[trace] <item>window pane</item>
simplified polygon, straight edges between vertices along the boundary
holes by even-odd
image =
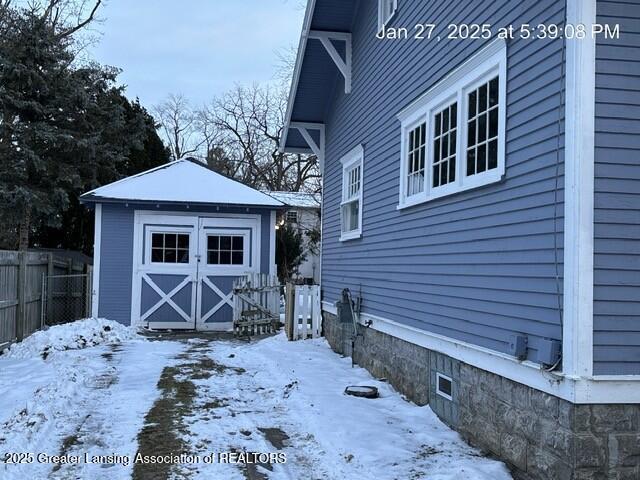
[[[182,235],[178,235],[178,248],[184,249],[188,249],[189,247],[189,235],[188,235],[180,234]]]
[[[486,169],[486,144],[483,144],[478,147],[477,154],[477,173],[484,172]]]
[[[152,247],[157,248],[162,248],[163,246],[163,234],[157,233],[153,233],[152,236]]]
[[[223,250],[231,250],[231,237],[229,236],[221,236],[220,239],[220,249]]]
[[[177,235],[175,234],[165,234],[165,248],[176,248],[177,246],[177,242],[176,244],[177,239]]]
[[[244,241],[244,237],[240,236],[234,236],[233,239],[232,246],[233,244],[233,250],[243,250]]]
[[[454,128],[457,126],[457,103],[454,103],[451,107],[451,127]]]
[[[162,263],[163,261],[163,249],[161,248],[153,248],[152,251],[151,257],[151,261],[155,263]]]
[[[437,164],[433,166],[433,186],[436,187],[440,186],[440,185],[439,165],[440,164]]]
[[[491,107],[497,105],[499,100],[498,77],[492,79],[489,84],[489,106]]]
[[[451,182],[455,181],[456,173],[456,163],[457,162],[453,161],[448,165],[450,165],[449,170],[449,182]]]
[[[448,108],[442,112],[443,116],[442,125],[442,131],[446,131],[449,130],[449,112]]]
[[[435,136],[439,136],[441,133],[441,114],[439,113],[435,116],[434,120],[435,132]]]
[[[350,214],[349,216],[350,220],[349,227],[349,231],[357,230],[359,226],[359,202],[353,202],[349,204],[350,210]]]
[[[231,264],[231,253],[230,251],[226,251],[222,250],[224,251],[220,251],[220,264],[224,265],[228,265]]]
[[[467,176],[472,175],[476,173],[475,170],[475,148],[471,148],[467,153]]]
[[[176,263],[177,259],[176,251],[175,249],[171,249],[169,250],[165,250],[164,253],[164,263]],[[175,236],[174,239],[175,241]]]
[[[489,138],[492,138],[497,137],[498,133],[498,110],[499,109],[495,108],[494,109],[490,111],[489,118]]]
[[[468,117],[469,120],[473,118],[476,114],[477,98],[477,94],[475,90],[468,95],[469,110]]]
[[[189,250],[187,249],[179,249],[178,252],[178,262],[181,263],[189,263]]]
[[[493,140],[489,142],[488,161],[488,169],[492,169],[497,168],[497,140]]]
[[[478,117],[478,143],[482,142],[486,140],[487,122],[487,114],[483,114]]]
[[[242,265],[243,263],[243,252],[233,252],[232,255],[232,263],[235,265]]]
[[[218,251],[210,251],[209,250],[208,255],[207,263],[211,265],[215,265],[219,264],[219,256]]]
[[[469,122],[468,127],[468,137],[467,142],[468,146],[472,146],[476,144],[476,120],[473,120]]]
[[[487,85],[485,84],[478,89],[478,99],[479,97],[478,106],[478,112],[486,111],[487,109]]]
[[[208,244],[207,248],[210,250],[218,250],[219,248],[219,236],[208,236]]]
[[[453,130],[449,135],[449,138],[450,154],[455,156],[457,144],[457,134],[456,130]]]

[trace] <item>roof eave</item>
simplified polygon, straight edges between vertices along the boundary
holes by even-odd
[[[294,71],[290,90],[285,118],[285,127],[282,132],[279,148],[280,152],[284,153],[286,149],[286,143],[290,127],[292,114],[299,82],[303,61],[305,54],[308,37],[315,8],[316,0],[308,0],[304,21],[299,43]],[[300,152],[291,152],[294,153],[302,153]]]
[[[101,203],[120,204],[153,205],[176,205],[206,207],[216,206],[240,208],[254,208],[277,209],[286,209],[287,205],[278,201],[280,205],[262,204],[250,204],[246,203],[238,204],[234,203],[212,202],[185,201],[169,200],[163,200],[133,199],[104,197],[85,194],[80,197],[80,202],[85,205]]]

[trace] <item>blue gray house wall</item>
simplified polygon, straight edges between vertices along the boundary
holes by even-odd
[[[353,92],[345,96],[341,82],[337,82],[326,119],[327,139],[324,200],[322,276],[324,301],[334,302],[346,286],[356,294],[362,291],[364,312],[505,353],[510,335],[521,332],[529,336],[530,358],[535,359],[537,343],[544,338],[561,339],[560,315],[563,253],[563,125],[564,107],[561,97],[564,61],[561,41],[508,40],[506,179],[502,182],[398,211],[400,156],[400,126],[396,114],[486,44],[482,41],[436,40],[375,41],[377,26],[377,1],[359,2],[353,26]],[[505,0],[492,2],[399,1],[399,9],[389,26],[409,26],[426,21],[444,27],[450,23],[490,23],[496,26],[565,22],[565,3],[552,0],[514,2]],[[340,243],[341,157],[359,143],[364,145],[363,238]]]
[[[620,40],[599,37],[596,46],[596,132],[594,256],[594,374],[640,374],[640,1],[628,2],[599,0],[597,4],[597,23],[619,24],[621,32]]]
[[[270,273],[271,211],[269,209],[230,207],[209,207],[191,206],[190,210],[183,205],[163,206],[159,208],[154,205],[110,203],[103,203],[102,210],[101,243],[100,258],[96,260],[100,266],[98,315],[128,325],[131,319],[134,227],[134,210],[149,210],[167,212],[187,212],[191,211],[210,215],[232,213],[261,215],[261,236],[260,273]]]

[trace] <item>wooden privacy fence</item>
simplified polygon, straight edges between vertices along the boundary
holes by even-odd
[[[279,300],[280,296],[280,286],[277,276],[272,276],[256,273],[235,279],[233,289],[233,316],[234,334],[238,336],[263,334],[277,331],[280,327]]]
[[[0,251],[0,350],[14,342],[19,341],[47,325],[72,321],[89,315],[88,306],[91,295],[91,267],[83,263],[75,262],[71,259],[56,257],[53,253]]]
[[[287,284],[285,298],[285,329],[288,339],[292,341],[301,339],[314,338],[320,337],[322,333],[322,320],[320,302],[320,287],[317,285],[307,286],[309,285],[299,286],[291,284]]]

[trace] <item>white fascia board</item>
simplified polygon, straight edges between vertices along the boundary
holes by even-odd
[[[272,277],[277,274],[276,258],[276,211],[272,209],[270,216],[270,221],[269,262],[269,273]]]
[[[293,107],[295,102],[295,98],[298,86],[304,57],[313,15],[315,8],[316,0],[308,0],[301,34],[298,47],[296,61],[294,69],[285,118],[285,123],[279,146],[281,153],[285,153],[285,147],[290,126]]]
[[[569,375],[545,372],[538,364],[528,361],[520,361],[510,355],[401,324],[395,321],[362,312],[358,322],[373,329],[427,349],[441,353],[472,366],[498,375],[576,404],[633,403],[640,403],[640,376],[610,377],[574,377]],[[323,311],[336,315],[338,309],[332,304],[325,301],[321,303]]]
[[[564,230],[563,355],[563,372],[580,377],[590,377],[593,372],[593,275],[594,235],[594,174],[595,152],[595,39],[588,36],[583,39],[566,39],[565,161]],[[596,0],[567,0],[567,24],[579,24],[590,25],[596,23]]]

